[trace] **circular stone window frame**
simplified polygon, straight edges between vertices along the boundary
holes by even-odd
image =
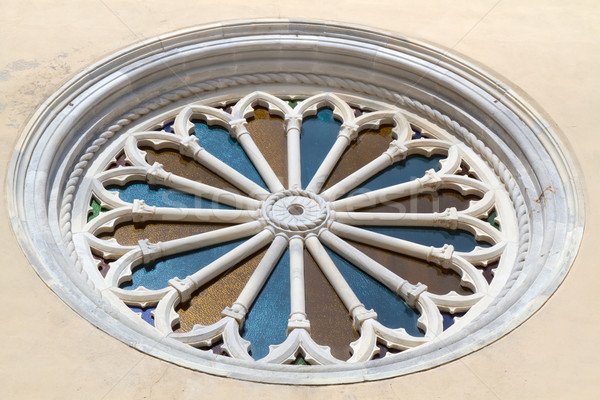
[[[264,20],[216,24],[172,33],[134,45],[88,68],[69,81],[42,105],[27,125],[13,155],[7,179],[9,211],[16,236],[29,261],[46,284],[75,311],[112,336],[141,351],[182,366],[217,375],[261,382],[296,384],[335,384],[387,378],[431,368],[458,358],[487,345],[513,330],[541,307],[566,276],[579,248],[584,228],[584,202],[578,171],[552,126],[514,90],[467,61],[432,46],[395,35],[356,26],[301,20]],[[469,324],[441,342],[437,340],[391,357],[354,364],[319,366],[275,365],[233,359],[200,352],[143,327],[120,314],[101,295],[78,264],[70,234],[71,201],[89,163],[103,145],[135,125],[196,100],[238,98],[257,89],[275,94],[333,91],[398,106],[453,133],[484,158],[505,183],[519,219],[520,239],[516,263],[501,293]]]

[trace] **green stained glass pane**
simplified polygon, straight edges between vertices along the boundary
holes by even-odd
[[[298,355],[298,356],[294,362],[295,365],[309,365],[306,361],[302,355]]]
[[[496,216],[497,218],[497,214],[496,210],[493,210],[489,215],[486,221],[495,228],[499,230],[500,230],[500,226],[499,225],[495,220]]]
[[[301,100],[287,100],[288,105],[292,108],[295,108]]]
[[[90,205],[92,208],[91,214],[88,217],[87,223],[88,222],[89,222],[98,216],[100,213],[106,211],[104,210],[103,210],[99,202],[92,198]]]

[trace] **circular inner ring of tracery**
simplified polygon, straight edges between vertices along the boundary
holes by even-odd
[[[333,364],[362,362],[406,351],[439,338],[476,305],[494,293],[510,271],[512,260],[503,260],[504,248],[518,241],[518,229],[512,201],[499,178],[477,154],[444,129],[422,122],[394,107],[347,101],[333,92],[302,98],[292,94],[287,100],[259,91],[225,104],[191,104],[156,122],[152,129],[133,129],[106,149],[90,169],[90,193],[78,196],[87,210],[73,226],[81,260],[100,287],[107,287],[112,295],[169,338],[221,356],[272,363]],[[429,273],[410,272],[418,267],[456,282],[450,291]],[[214,303],[226,305],[216,314]],[[236,276],[236,271],[246,269],[245,276]],[[218,299],[211,292],[226,293]]]

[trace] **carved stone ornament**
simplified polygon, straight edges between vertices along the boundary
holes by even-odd
[[[136,45],[96,64],[71,80],[45,103],[31,121],[13,157],[9,179],[10,213],[22,247],[41,278],[70,306],[94,324],[120,340],[154,356],[204,372],[254,381],[296,384],[326,384],[381,379],[434,367],[479,349],[511,331],[538,309],[566,275],[580,242],[583,225],[583,202],[576,172],[551,127],[528,103],[501,82],[461,59],[429,45],[364,28],[306,21],[271,20],[214,25],[174,33]],[[289,255],[289,317],[284,341],[273,343],[264,357],[252,356],[253,343],[243,337],[244,324],[258,296],[284,253]],[[316,323],[307,313],[306,257],[311,257],[345,308],[358,339],[348,343],[348,358],[340,358],[311,335]],[[219,321],[178,332],[179,307],[194,298],[197,292],[261,249],[265,253],[234,301],[223,308]],[[333,253],[395,295],[418,315],[418,334],[384,323],[340,270]],[[187,276],[173,275],[163,287],[126,289],[138,269],[164,259],[235,241],[236,246]],[[358,243],[427,263],[443,273],[457,275],[463,292],[434,293],[426,284],[401,275],[351,244]],[[312,176],[303,176],[302,160],[311,152],[302,146],[304,122],[329,109],[340,127]],[[285,136],[286,175],[282,177],[260,149],[250,128],[255,111],[261,109],[282,122]],[[122,223],[140,227],[155,223],[224,224],[221,228],[168,240],[145,238],[125,244],[110,236]],[[364,132],[385,128],[391,130],[389,146],[331,185],[327,180]],[[194,134],[196,120],[229,132],[228,140],[239,145],[260,178],[255,179],[209,149]],[[372,207],[405,198],[436,195],[446,190],[468,199],[465,208],[450,207],[432,212],[375,212]],[[220,207],[160,206],[140,197],[126,199],[117,189],[136,183],[182,193]],[[372,228],[411,228],[470,235],[480,244],[465,252],[449,242],[433,246],[379,232]],[[147,152],[171,151],[211,172],[235,191],[173,171],[161,163],[149,161]],[[441,160],[419,176],[368,190],[366,182],[416,157]],[[131,310],[152,308],[152,325]]]

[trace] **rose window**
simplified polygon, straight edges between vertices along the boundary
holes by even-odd
[[[260,382],[321,385],[376,380],[429,369],[476,351],[509,333],[540,308],[565,277],[576,254],[582,235],[585,209],[577,172],[551,123],[505,83],[461,58],[418,41],[366,28],[301,20],[238,21],[188,29],[141,42],[101,61],[72,78],[44,104],[31,119],[14,151],[7,180],[7,199],[14,232],[34,269],[49,287],[76,312],[113,337],[145,353],[205,373]]]
[[[86,210],[73,228],[78,254],[96,285],[168,338],[227,357],[271,363],[331,364],[361,362],[395,355],[439,338],[444,331],[459,323],[465,314],[489,294],[496,280],[502,280],[505,247],[518,239],[514,207],[502,181],[473,150],[446,131],[394,107],[369,105],[328,92],[305,98],[296,96],[278,97],[256,91],[240,99],[216,104],[192,103],[142,129],[132,129],[101,153],[90,169],[90,193],[78,196]]]

